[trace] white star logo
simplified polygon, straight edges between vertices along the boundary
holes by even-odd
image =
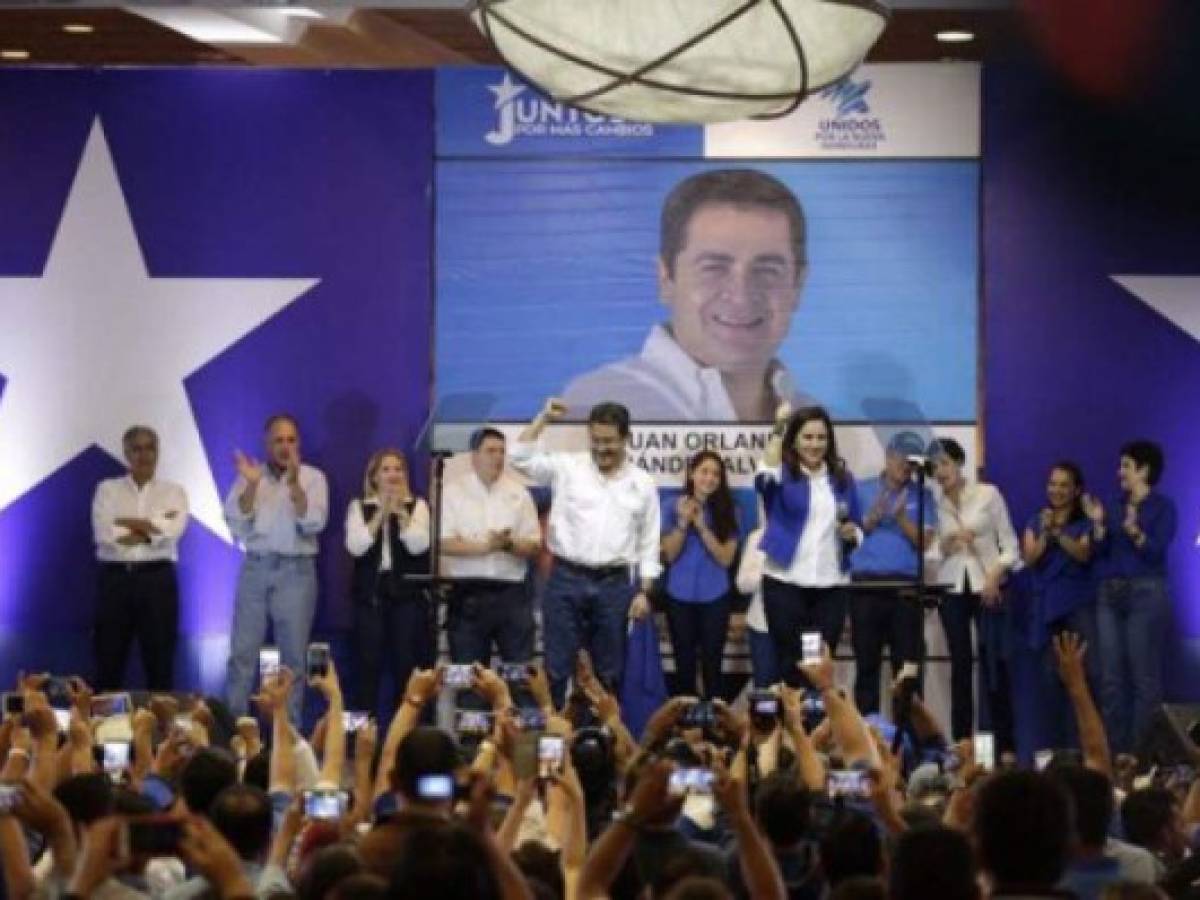
[[[159,431],[161,450],[158,476],[181,484],[188,493],[192,515],[216,534],[230,542],[218,493],[183,380],[318,283],[319,279],[154,278],[148,273],[99,119],[92,127],[41,277],[0,277],[0,369],[7,381],[0,399],[0,512],[93,444],[123,462],[121,438],[128,425],[145,424]]]
[[[1195,339],[1200,341],[1200,276],[1155,276],[1111,275],[1114,281]]]
[[[501,109],[526,90],[525,86],[519,85],[512,81],[508,72],[506,71],[500,84],[488,86],[488,90],[494,93],[496,97],[494,108]]]

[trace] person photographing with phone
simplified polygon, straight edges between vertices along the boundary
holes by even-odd
[[[793,413],[785,403],[777,410],[775,426],[755,478],[755,487],[763,501],[767,523],[759,546],[764,553],[763,599],[769,631],[775,642],[781,672],[787,684],[798,685],[802,631],[819,631],[825,644],[835,650],[841,635],[846,613],[844,586],[848,583],[849,553],[862,540],[860,505],[855,481],[838,451],[832,422],[823,407],[806,407]]]
[[[428,505],[411,491],[406,456],[396,448],[384,448],[371,455],[365,470],[361,496],[351,500],[346,514],[345,547],[354,559],[351,592],[354,602],[354,649],[358,661],[357,708],[378,712],[384,665],[390,665],[396,695],[402,691],[414,669],[432,667],[436,657],[436,617],[426,584],[406,577],[429,574],[430,517]],[[392,700],[385,698],[384,709],[395,709]]]
[[[605,402],[592,408],[587,421],[589,452],[548,452],[537,445],[546,425],[562,418],[568,410],[563,401],[552,397],[519,436],[512,450],[513,467],[537,483],[552,488],[548,543],[555,560],[543,596],[543,638],[547,670],[556,707],[562,704],[579,648],[587,649],[600,679],[608,688],[621,684],[627,619],[640,619],[650,613],[648,593],[661,568],[659,558],[660,516],[658,492],[650,475],[629,461],[626,452],[630,431],[629,413],[623,405]]]
[[[245,715],[257,664],[257,656],[270,624],[285,667],[302,672],[317,600],[316,558],[319,537],[326,525],[328,513],[328,486],[323,472],[301,461],[300,431],[296,419],[288,414],[271,415],[265,426],[266,463],[262,463],[238,450],[235,454],[238,476],[223,506],[226,520],[235,539],[244,547],[245,553],[236,591],[226,689],[229,709],[236,716]],[[293,721],[299,721],[303,692],[299,686],[292,694],[289,705]]]

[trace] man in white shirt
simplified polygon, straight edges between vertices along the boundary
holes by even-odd
[[[92,524],[100,567],[95,635],[96,685],[100,691],[113,691],[123,686],[130,645],[137,636],[148,690],[166,691],[172,688],[178,617],[178,590],[175,566],[178,542],[188,523],[188,500],[181,485],[155,479],[159,448],[157,433],[145,426],[132,426],[123,435],[123,449],[129,472],[123,477],[104,480],[97,486],[92,505]]]
[[[550,486],[552,493],[548,544],[555,561],[543,595],[543,642],[546,667],[555,704],[560,706],[580,648],[589,650],[596,674],[612,689],[619,688],[624,661],[624,644],[627,618],[641,618],[649,613],[648,591],[661,569],[659,558],[660,516],[658,493],[650,475],[627,460],[630,418],[627,408],[616,403],[599,403],[588,416],[589,452],[545,452],[536,444],[547,423],[563,417],[567,407],[561,399],[551,398],[520,435],[512,450],[512,466],[539,484]]]
[[[490,663],[493,641],[503,661],[527,663],[533,656],[535,628],[526,576],[528,560],[536,556],[541,547],[541,533],[533,500],[524,485],[505,472],[506,446],[504,434],[493,428],[480,428],[470,437],[471,470],[445,485],[441,514],[441,574],[453,580],[447,629],[451,659],[456,663]]]
[[[302,674],[317,598],[315,563],[319,537],[328,517],[328,486],[323,472],[300,461],[300,437],[297,422],[288,414],[273,415],[266,423],[266,465],[236,450],[238,476],[225,502],[225,517],[234,536],[245,548],[245,557],[238,580],[227,674],[227,702],[234,716],[244,715],[257,667],[257,654],[264,641],[269,620],[283,665]],[[292,721],[300,721],[304,679],[298,678],[289,705]]]
[[[677,184],[662,207],[658,277],[660,298],[670,311],[669,323],[653,326],[640,354],[579,375],[566,386],[563,399],[574,410],[614,398],[620,399],[638,421],[771,421],[776,407],[786,400],[794,409],[816,403],[797,391],[789,372],[775,356],[787,334],[807,275],[806,219],[799,201],[783,183],[768,174],[748,169],[728,169],[698,173]]]

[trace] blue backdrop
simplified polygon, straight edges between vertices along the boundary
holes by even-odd
[[[234,479],[233,447],[261,453],[263,421],[272,411],[291,410],[302,424],[305,457],[328,472],[332,489],[331,515],[322,550],[319,629],[347,624],[348,568],[341,525],[347,501],[359,487],[369,451],[381,444],[411,445],[427,412],[429,394],[430,190],[433,148],[432,75],[427,72],[158,70],[7,70],[0,79],[0,191],[6,210],[0,221],[0,319],[11,325],[24,279],[41,279],[90,133],[100,125],[150,279],[311,279],[316,285],[200,363],[182,383],[214,482],[223,496]],[[88,509],[97,479],[118,474],[123,467],[97,444],[82,449],[0,511],[0,683],[21,666],[88,672],[94,572]],[[187,647],[179,662],[182,683],[219,688],[239,552],[195,519],[181,546],[182,631]],[[123,332],[79,334],[66,323],[62,343],[38,349],[47,356],[103,346],[143,349]],[[154,416],[161,373],[147,368],[144,408],[135,403],[93,414],[117,429]],[[0,358],[0,410],[27,389],[11,347],[9,359]],[[187,354],[192,333],[182,321],[177,332],[152,336],[172,353]],[[48,407],[32,429],[61,429],[68,411]],[[211,316],[233,315],[235,297],[213,297]],[[74,300],[81,310],[98,299],[83,291]],[[2,433],[0,442],[22,441],[31,435]],[[163,444],[164,461],[179,448]],[[102,364],[94,377],[110,377]]]

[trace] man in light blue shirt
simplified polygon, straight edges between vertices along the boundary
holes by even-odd
[[[884,470],[879,477],[862,482],[859,488],[865,538],[851,556],[851,620],[856,666],[855,701],[863,715],[879,711],[881,658],[884,644],[889,646],[894,677],[905,662],[921,663],[924,655],[923,611],[919,604],[901,594],[903,589],[915,583],[918,568],[917,541],[919,534],[917,522],[922,521],[926,533],[924,547],[932,546],[937,509],[928,488],[924,492],[922,512],[918,514],[919,487],[910,478],[909,455],[924,456],[925,444],[917,434],[907,430],[894,435],[887,445]]]
[[[300,462],[300,437],[296,420],[288,414],[276,414],[266,424],[266,464],[262,464],[237,450],[238,477],[225,502],[225,516],[235,538],[243,545],[246,554],[238,580],[227,675],[227,702],[234,715],[245,715],[260,651],[270,621],[283,664],[299,675],[289,706],[292,721],[299,722],[303,692],[305,656],[316,606],[317,588],[315,564],[319,535],[326,525],[328,510],[328,486],[323,472]]]

